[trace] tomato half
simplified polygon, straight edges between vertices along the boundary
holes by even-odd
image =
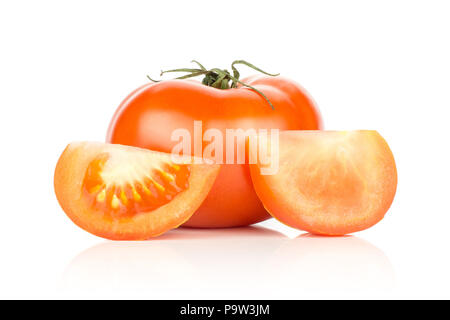
[[[241,80],[264,93],[274,106],[273,110],[266,100],[256,92],[240,85],[236,88],[223,90],[203,85],[198,81],[171,80],[143,86],[132,93],[122,102],[111,121],[107,137],[107,142],[129,145],[170,153],[177,142],[171,140],[171,134],[176,129],[183,128],[188,130],[194,138],[194,120],[202,120],[203,132],[211,128],[219,129],[225,136],[225,129],[270,129],[275,128],[284,130],[307,129],[322,129],[322,122],[319,112],[310,98],[300,86],[293,81],[280,77],[255,76]],[[249,225],[270,218],[253,189],[248,164],[224,164],[210,193],[197,211],[185,225],[192,227],[229,227]],[[209,143],[203,142],[204,149]]]
[[[219,165],[194,164],[187,158],[181,163],[174,163],[168,154],[125,146],[88,142],[70,143],[61,156],[55,169],[54,184],[56,196],[65,213],[79,226],[89,232],[105,238],[117,240],[143,240],[160,234],[178,226],[187,220],[196,210],[208,194],[219,171]]]
[[[251,176],[257,193],[266,208],[275,218],[289,226],[317,234],[330,235],[342,235],[366,229],[380,221],[388,210],[394,198],[397,185],[397,176],[396,167],[392,152],[384,139],[375,131],[340,131],[288,131],[280,133],[279,150],[279,171],[272,175],[262,175],[260,169],[265,166],[260,164],[251,165]]]

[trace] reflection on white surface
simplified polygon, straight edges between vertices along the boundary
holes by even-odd
[[[304,234],[283,244],[271,258],[266,272],[272,272],[277,277],[276,282],[282,287],[293,287],[311,290],[339,291],[375,289],[388,290],[393,288],[395,279],[393,267],[387,257],[382,251],[366,241],[353,236],[339,237],[322,237],[309,234]]]
[[[307,234],[291,239],[276,231],[259,227],[206,230],[180,228],[156,239],[144,242],[105,242],[90,248],[77,255],[66,269],[62,281],[63,290],[78,290],[97,293],[110,292],[145,291],[147,298],[206,298],[243,297],[249,294],[255,297],[282,297],[283,289],[314,290],[332,290],[389,288],[393,285],[394,277],[392,266],[382,251],[367,242],[356,237],[339,237],[335,238],[317,237]]]

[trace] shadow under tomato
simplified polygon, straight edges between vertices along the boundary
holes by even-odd
[[[285,236],[277,231],[259,226],[250,226],[246,227],[224,228],[180,228],[172,230],[158,237],[150,239],[150,241],[169,240],[177,240],[214,239],[225,238],[229,239],[250,237],[253,238],[257,237],[272,238],[281,238]]]

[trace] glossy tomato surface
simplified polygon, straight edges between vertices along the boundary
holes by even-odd
[[[132,92],[121,104],[112,118],[107,135],[107,142],[135,146],[169,153],[179,141],[171,141],[171,135],[174,130],[184,128],[188,130],[194,140],[194,121],[202,121],[203,132],[211,128],[219,129],[225,135],[225,129],[276,129],[287,130],[322,129],[322,122],[320,114],[313,101],[301,87],[293,81],[280,77],[254,76],[241,80],[264,93],[273,104],[274,110],[261,95],[251,89],[241,86],[235,88],[222,90],[206,86],[197,81],[171,80],[146,85]],[[266,219],[270,217],[255,193],[247,164],[224,164],[209,195],[197,211],[185,225],[192,227],[229,227],[249,225]],[[203,142],[204,149],[210,142]]]

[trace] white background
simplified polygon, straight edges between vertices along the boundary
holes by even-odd
[[[450,298],[449,202],[450,32],[450,5],[448,1],[170,1],[1,1],[0,6],[0,131],[1,143],[0,298],[366,298]],[[386,138],[396,157],[399,179],[397,195],[385,219],[373,228],[346,238],[313,238],[271,220],[261,224],[267,229],[197,230],[181,229],[151,241],[134,243],[109,242],[86,233],[70,222],[58,205],[53,190],[53,172],[57,159],[67,143],[76,140],[104,140],[109,121],[116,107],[129,92],[146,82],[146,73],[157,78],[160,68],[187,67],[191,59],[197,59],[209,67],[227,68],[233,59],[245,59],[272,72],[278,72],[301,83],[319,104],[327,129],[376,129]]]

